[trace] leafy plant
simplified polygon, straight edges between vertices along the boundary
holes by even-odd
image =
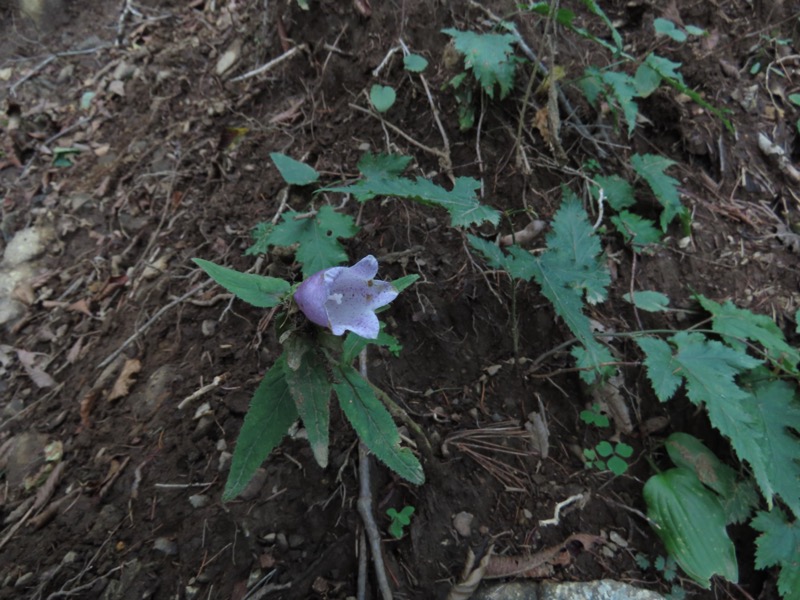
[[[308,165],[281,153],[274,152],[269,155],[271,159],[278,169],[282,177],[288,185],[307,185],[316,182],[319,178],[319,173],[314,169]]]
[[[608,417],[602,413],[599,404],[593,404],[591,408],[581,411],[579,418],[585,423],[589,425],[594,425],[600,428],[604,428],[609,426],[610,422]]]
[[[706,31],[701,28],[691,25],[680,27],[676,25],[673,21],[663,18],[656,18],[654,21],[654,26],[657,36],[666,36],[675,41],[681,43],[686,42],[689,36],[698,36],[707,35]]]
[[[512,90],[517,60],[513,53],[514,36],[510,34],[487,33],[483,34],[470,31],[461,31],[450,28],[442,31],[452,38],[453,47],[464,57],[464,71],[453,77],[448,84],[453,88],[458,106],[459,125],[462,131],[470,129],[475,122],[475,109],[473,101],[473,85],[466,77],[471,72],[479,90],[486,94],[490,99],[494,98],[496,86],[500,88],[499,99],[504,99]]]
[[[390,517],[391,521],[389,528],[389,532],[394,538],[399,539],[403,536],[404,530],[410,523],[411,517],[415,510],[413,506],[407,505],[399,512],[393,508],[387,509],[386,514]]]
[[[584,303],[596,304],[605,300],[607,296],[606,288],[610,282],[610,275],[601,255],[601,245],[579,200],[569,189],[563,188],[562,205],[552,220],[552,231],[547,237],[547,248],[540,256],[535,257],[517,245],[509,246],[507,255],[498,245],[472,235],[467,235],[471,245],[484,256],[490,266],[505,270],[511,278],[527,281],[534,279],[539,285],[544,296],[548,299],[580,344],[571,351],[582,371],[580,376],[588,383],[594,382],[598,375],[610,374],[611,369],[603,364],[613,362],[613,358],[608,348],[595,339],[590,321],[583,311]]]
[[[420,178],[411,179],[401,176],[411,161],[411,157],[396,155],[373,155],[368,153],[363,156],[357,166],[364,178],[349,186],[336,186],[324,188],[320,191],[338,192],[353,195],[360,203],[380,196],[405,198],[429,205],[443,207],[451,214],[451,226],[461,227],[488,222],[496,225],[499,221],[499,212],[480,203],[475,192],[481,186],[477,180],[466,177],[457,177],[453,189],[449,191],[426,179]]]
[[[417,54],[405,54],[403,61],[405,69],[410,72],[417,73],[423,72],[428,67],[428,60]]]
[[[627,459],[631,457],[633,452],[633,448],[627,444],[620,442],[613,445],[609,442],[604,440],[598,443],[593,449],[589,448],[583,450],[583,454],[587,461],[584,465],[588,468],[595,468],[601,471],[608,469],[618,476],[624,474],[627,470],[628,466]]]

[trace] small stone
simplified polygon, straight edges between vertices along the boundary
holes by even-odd
[[[207,495],[198,494],[194,495],[190,495],[188,499],[191,505],[195,508],[201,508],[206,506],[210,503],[210,499]]]
[[[203,336],[210,337],[214,336],[217,331],[218,325],[218,321],[214,320],[207,319],[202,321],[201,325],[201,329]]]
[[[459,535],[465,538],[470,537],[472,532],[471,528],[475,517],[470,513],[462,511],[453,517],[453,526]]]
[[[247,501],[255,499],[259,494],[266,481],[267,474],[266,470],[262,468],[258,468],[248,484],[243,491],[239,494],[238,498]]]
[[[289,545],[285,534],[279,532],[276,536],[276,544],[278,548],[282,551],[288,550]]]
[[[230,463],[232,456],[231,452],[224,451],[220,453],[218,465],[218,471],[221,472],[225,471],[228,467]]]
[[[154,550],[156,550],[168,556],[173,556],[178,553],[178,549],[177,544],[175,541],[165,537],[159,537],[154,541],[153,546]]]
[[[216,449],[221,452],[226,450],[227,448],[227,442],[223,439],[222,438],[217,441],[216,445]]]
[[[74,551],[70,551],[66,553],[62,559],[62,564],[71,564],[77,561],[78,556],[77,552]]]
[[[305,543],[305,539],[302,535],[298,534],[290,534],[288,537],[288,545],[290,549],[296,549],[300,547]]]
[[[14,584],[14,588],[19,588],[27,586],[34,578],[34,572],[27,572],[18,578]]]
[[[187,585],[185,588],[185,593],[184,595],[187,600],[193,600],[198,597],[199,591],[200,591],[198,587]]]

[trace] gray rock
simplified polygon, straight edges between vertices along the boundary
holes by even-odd
[[[496,585],[480,590],[473,596],[473,600],[665,600],[663,596],[655,592],[631,586],[627,584],[611,580],[599,580],[587,582],[548,583],[522,582],[513,582]]]

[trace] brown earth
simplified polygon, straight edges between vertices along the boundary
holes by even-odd
[[[519,107],[531,68],[524,64],[510,98],[486,104],[477,156],[475,131],[460,133],[445,63],[446,27],[486,31],[486,12],[467,2],[311,0],[307,13],[294,2],[144,1],[121,20],[119,1],[51,4],[37,25],[3,6],[0,43],[2,246],[27,225],[51,228],[54,237],[34,276],[17,290],[28,306],[23,317],[3,330],[3,345],[33,353],[34,373],[10,350],[2,363],[0,442],[3,468],[0,598],[243,598],[257,581],[267,578],[250,598],[342,598],[355,594],[358,530],[355,436],[340,413],[332,413],[331,466],[321,471],[301,435],[283,442],[244,497],[223,505],[220,499],[228,462],[252,392],[280,350],[272,331],[259,328],[264,314],[213,287],[189,259],[197,256],[246,271],[256,260],[244,256],[254,224],[274,218],[284,184],[267,155],[282,151],[315,167],[328,183],[357,176],[356,164],[365,149],[414,155],[413,173],[450,185],[436,158],[352,105],[369,108],[365,93],[374,82],[394,85],[399,99],[386,118],[425,147],[443,146],[421,81],[404,72],[398,53],[373,77],[373,73],[399,38],[431,62],[426,73],[449,138],[454,175],[483,178],[486,203],[506,213],[498,233],[521,229],[533,214],[547,222],[559,205],[561,184],[582,189],[577,170],[592,157],[611,172],[624,172],[630,152],[658,152],[676,161],[683,199],[693,212],[692,236],[684,239],[677,224],[661,251],[638,259],[610,232],[603,239],[614,277],[608,301],[592,309],[592,317],[613,331],[686,326],[698,314],[636,315],[620,297],[632,288],[660,290],[679,308],[693,309],[692,291],[770,315],[789,333],[798,304],[797,180],[758,150],[757,135],[763,132],[797,159],[797,111],[786,98],[797,89],[798,15],[789,3],[678,0],[662,11],[654,3],[613,1],[607,11],[636,58],[654,50],[682,64],[687,83],[730,114],[737,135],[728,134],[718,119],[668,88],[641,102],[642,121],[630,143],[613,130],[613,114],[597,115],[568,82],[589,64],[606,65],[609,58],[594,45],[560,31],[555,58],[566,73],[563,89],[596,136],[593,142],[575,134],[575,116],[562,115],[567,162],[560,165],[536,128],[525,128],[522,144],[531,170],[519,167],[513,150]],[[671,588],[655,570],[641,571],[634,558],[638,552],[653,559],[664,551],[644,519],[641,489],[669,431],[696,433],[733,462],[728,447],[688,403],[659,404],[651,395],[635,344],[616,343],[635,431],[622,438],[634,447],[634,461],[623,477],[585,469],[579,451],[603,438],[577,416],[591,401],[566,355],[555,353],[534,372],[515,359],[512,330],[519,329],[519,358],[535,359],[571,337],[533,284],[516,289],[518,323],[514,323],[509,280],[485,267],[442,211],[398,200],[345,205],[363,229],[346,247],[351,259],[375,253],[387,279],[418,272],[422,279],[386,312],[389,329],[405,346],[399,359],[379,351],[370,356],[370,376],[419,423],[435,447],[424,486],[414,488],[378,467],[373,486],[378,526],[387,532],[386,508],[417,507],[407,534],[398,541],[385,534],[384,557],[397,598],[442,598],[459,576],[468,550],[492,539],[498,552],[513,556],[561,543],[576,532],[618,541],[576,554],[546,575],[551,579],[586,580],[608,577],[663,591]],[[719,583],[707,594],[686,578],[678,583],[696,597],[774,598],[774,573],[752,570],[753,534],[736,529],[741,584]],[[534,51],[547,57],[542,19],[495,0],[485,6],[513,21]],[[660,15],[707,29],[711,35],[683,46],[652,35],[652,21]],[[37,473],[49,442],[63,443],[63,456],[35,511],[25,514],[42,482],[25,489],[23,478]],[[544,407],[551,445],[546,460],[534,452],[523,427],[529,413]],[[274,253],[261,264],[261,272],[298,280],[291,254]],[[287,206],[305,212],[310,202],[339,204],[342,199],[293,190]],[[264,74],[231,81],[301,43],[307,48]],[[540,526],[558,503],[577,493],[588,500],[563,512],[558,525]],[[453,516],[465,511],[475,516],[468,538],[455,532]],[[67,167],[53,162],[56,147],[80,149]],[[177,404],[219,376],[218,384],[180,410]],[[226,51],[237,57],[227,72],[216,72]],[[530,118],[547,100],[533,95]],[[605,36],[600,23],[586,18],[586,26]]]

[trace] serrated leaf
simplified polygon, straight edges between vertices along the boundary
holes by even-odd
[[[390,86],[383,86],[375,83],[371,88],[370,93],[370,100],[376,110],[382,113],[387,111],[396,102],[396,91]]]
[[[400,436],[392,417],[377,397],[368,382],[361,377],[357,371],[350,366],[343,365],[336,368],[340,380],[333,385],[338,398],[340,406],[361,440],[377,458],[401,477],[414,484],[421,485],[425,480],[422,467],[417,459],[409,449],[400,446]]]
[[[402,348],[398,340],[393,336],[385,332],[383,323],[381,323],[381,329],[376,339],[367,339],[349,331],[343,344],[340,362],[344,365],[350,365],[364,348],[371,344],[381,347],[387,348],[394,356],[398,356]]]
[[[352,194],[361,202],[380,196],[391,196],[409,199],[428,205],[443,207],[450,213],[452,227],[466,227],[473,224],[480,224],[487,221],[495,225],[499,222],[500,212],[481,204],[475,193],[480,187],[480,182],[472,178],[462,177],[456,178],[453,189],[449,191],[424,178],[411,179],[399,176],[402,172],[401,165],[405,168],[410,159],[406,157],[380,155],[376,157],[368,155],[359,162],[359,169],[365,178],[349,186],[323,188],[327,191]]]
[[[291,287],[289,283],[281,279],[246,273],[227,268],[205,260],[196,258],[192,261],[203,269],[215,282],[247,303],[260,308],[269,308],[277,306],[282,302]]]
[[[283,213],[281,223],[254,231],[254,236],[260,234],[246,254],[253,253],[257,249],[267,248],[272,245],[287,247],[299,243],[295,259],[302,264],[303,275],[307,276],[321,270],[347,261],[348,257],[342,245],[338,242],[338,238],[349,238],[355,235],[359,230],[352,217],[336,212],[331,206],[323,205],[314,217],[297,219],[298,212],[290,210]]]
[[[494,98],[494,91],[495,85],[500,85],[500,99],[505,98],[512,89],[516,64],[513,54],[512,43],[516,40],[512,34],[481,34],[470,31],[460,31],[456,29],[450,28],[441,31],[452,37],[455,49],[463,55],[465,68],[471,71],[485,92],[490,98]]]
[[[772,506],[773,496],[777,494],[796,516],[800,518],[800,442],[795,432],[800,432],[800,405],[794,384],[781,380],[757,381],[751,393],[740,405],[747,418],[728,418],[718,425],[719,418],[712,418],[712,423],[729,438],[739,458],[749,463],[758,484],[769,505]],[[724,404],[717,412],[729,412]]]
[[[654,247],[662,241],[662,234],[655,226],[654,222],[649,219],[644,218],[623,209],[618,215],[611,216],[611,221],[618,232],[622,235],[626,242],[630,244],[637,253],[642,253],[647,254],[652,252]]]
[[[596,109],[598,108],[598,100],[605,90],[605,86],[602,80],[602,73],[595,67],[589,67],[585,69],[584,76],[578,81],[578,85],[589,103]]]
[[[673,22],[667,19],[661,18],[656,18],[654,21],[654,27],[656,32],[656,36],[660,36],[664,35],[672,39],[677,42],[682,43],[686,41],[687,37],[686,33],[677,28]]]
[[[651,154],[640,155],[635,153],[631,157],[631,163],[637,174],[645,180],[653,192],[659,203],[664,207],[660,219],[660,224],[662,231],[666,232],[668,226],[676,216],[686,213],[686,208],[682,206],[677,188],[679,184],[678,180],[665,174],[666,169],[675,164],[675,162],[663,156]]]
[[[270,157],[278,169],[285,182],[291,185],[306,185],[315,182],[319,179],[319,173],[310,166],[281,153],[273,152]]]
[[[250,407],[245,417],[233,454],[231,467],[222,497],[223,501],[231,501],[243,491],[257,470],[273,449],[285,435],[297,416],[297,412],[284,376],[285,360],[282,355],[263,378],[252,399]]]
[[[712,326],[713,330],[724,336],[729,345],[743,347],[741,340],[748,340],[761,344],[774,361],[781,362],[786,361],[792,371],[796,371],[800,356],[800,351],[786,343],[783,333],[774,321],[769,316],[756,314],[748,310],[739,308],[729,301],[722,305],[699,294],[695,296],[703,308],[713,315]]]
[[[602,73],[602,81],[609,86],[611,93],[621,108],[628,127],[628,135],[631,135],[635,129],[638,112],[638,106],[634,100],[637,94],[637,90],[633,78],[625,73],[614,71],[607,71]]]
[[[594,177],[595,182],[603,189],[605,201],[616,211],[620,211],[635,204],[635,199],[633,186],[625,179],[617,175],[605,176],[599,175]],[[597,200],[598,192],[593,188],[593,194]]]
[[[636,88],[638,97],[645,98],[649,97],[662,83],[662,79],[661,75],[646,63],[642,63],[637,69],[634,78],[634,84]]]
[[[404,56],[404,68],[408,71],[416,73],[421,73],[427,68],[428,62],[425,58],[417,54],[411,54]]]
[[[311,347],[311,343],[306,341],[307,347],[296,369],[290,367],[289,363],[284,371],[287,385],[300,417],[307,432],[308,440],[315,458],[319,466],[323,468],[327,467],[329,452],[329,405],[332,388],[322,357]]]
[[[656,291],[635,291],[632,298],[630,292],[623,295],[624,300],[635,305],[639,309],[648,312],[663,312],[668,310],[669,300],[668,296]]]
[[[678,366],[673,360],[673,352],[669,344],[661,339],[649,336],[636,337],[636,342],[645,354],[644,366],[647,370],[647,374],[657,398],[663,403],[672,398],[682,382],[681,376],[676,373]]]
[[[724,510],[715,495],[703,485],[689,469],[675,468],[651,477],[645,485],[643,493],[648,509],[647,515],[658,527],[656,531],[669,553],[689,576],[706,589],[710,588],[710,577],[719,575],[733,582],[738,581],[738,570],[734,546],[725,529],[726,520]]]
[[[769,512],[760,511],[751,522],[751,526],[756,530],[762,533],[756,540],[756,568],[763,569],[774,566],[780,566],[780,574],[778,578],[778,590],[785,600],[797,600],[800,596],[800,523],[796,520],[790,523],[786,515],[779,507],[775,507]]]

